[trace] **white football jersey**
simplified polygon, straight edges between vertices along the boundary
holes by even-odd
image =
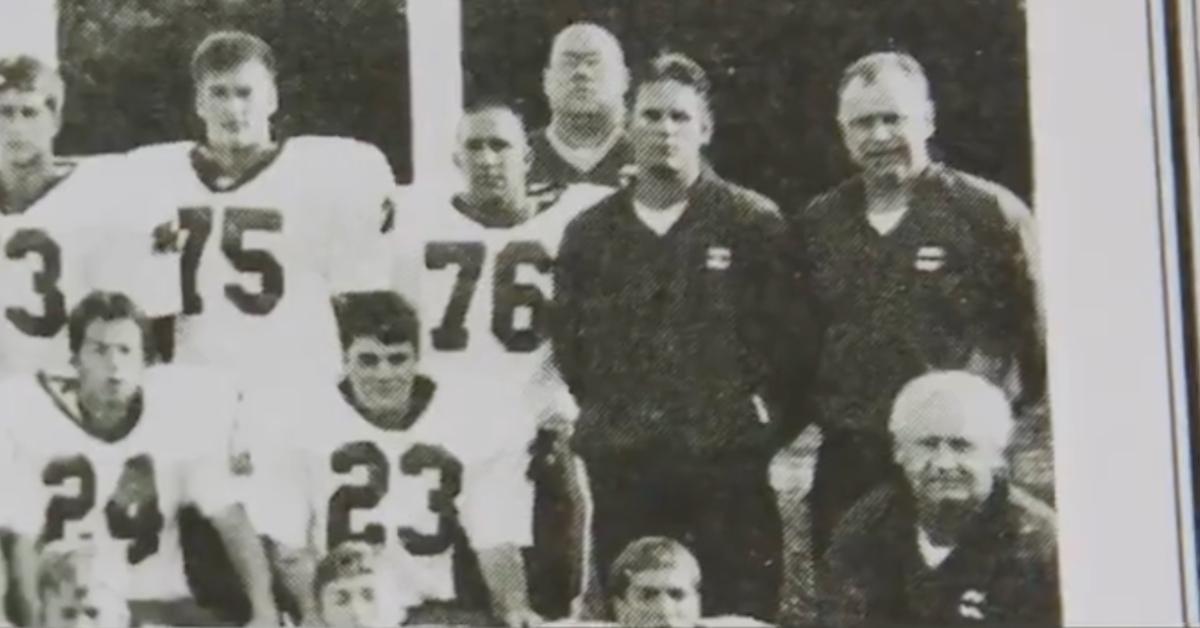
[[[402,277],[413,266],[421,271],[415,282],[423,331],[422,367],[446,389],[475,398],[479,405],[507,415],[508,421],[521,421],[531,425],[544,404],[570,399],[551,368],[547,321],[553,286],[553,265],[564,230],[571,220],[616,190],[586,183],[548,189],[536,197],[541,210],[525,222],[512,226],[486,226],[466,214],[458,201],[419,214],[419,228],[397,233],[399,259],[407,259],[393,276]]]
[[[144,190],[144,200],[172,217],[179,229],[180,277],[184,315],[177,326],[176,362],[222,367],[235,375],[241,384],[295,380],[310,375],[334,382],[340,368],[340,351],[331,300],[336,292],[386,288],[389,277],[385,233],[393,221],[395,179],[383,155],[371,145],[343,138],[295,137],[282,142],[274,158],[238,180],[223,180],[198,158],[196,143],[186,142],[141,148],[130,155],[153,184]]]
[[[9,525],[18,533],[34,537],[43,544],[62,538],[92,538],[95,542],[120,544],[130,564],[131,600],[164,600],[188,597],[176,516],[182,504],[192,504],[211,516],[236,503],[236,488],[229,463],[236,398],[232,385],[199,370],[168,366],[150,369],[143,385],[140,416],[124,434],[98,434],[84,428],[76,396],[78,380],[43,373],[11,379],[0,385],[0,448],[10,456],[0,477],[0,492],[13,504],[8,513]]]
[[[452,395],[425,377],[417,378],[409,424],[403,430],[384,429],[368,421],[348,400],[344,384],[301,395],[296,389],[259,390],[242,401],[242,442],[249,454],[252,468],[243,499],[256,529],[288,547],[311,547],[321,554],[350,539],[385,546],[407,588],[420,599],[453,600],[452,554],[457,530],[463,530],[472,548],[483,549],[510,544],[525,546],[532,542],[532,488],[525,475],[529,459],[523,443],[513,442],[504,426],[479,413],[480,408],[468,397]]]
[[[58,166],[70,172],[22,213],[0,213],[0,377],[34,373],[39,370],[63,373],[69,368],[69,349],[65,331],[68,314],[77,302],[94,289],[116,290],[126,293],[150,316],[169,316],[179,311],[178,281],[173,256],[155,253],[154,229],[161,220],[146,208],[128,202],[129,172],[122,157],[108,156],[59,161]],[[0,191],[0,209],[5,205]]]

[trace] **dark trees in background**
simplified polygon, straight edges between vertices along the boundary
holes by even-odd
[[[209,32],[224,28],[240,28],[263,37],[276,50],[280,72],[281,107],[275,121],[281,134],[322,134],[348,136],[372,142],[385,151],[400,182],[412,181],[407,27],[403,14],[403,0],[60,0],[60,61],[69,92],[59,150],[66,154],[88,154],[126,150],[142,144],[198,137],[200,130],[193,114],[193,97],[188,65],[194,47]]]
[[[541,75],[554,33],[571,22],[590,19],[611,29],[622,42],[631,66],[665,48],[687,53],[707,68],[713,85],[717,130],[710,156],[723,175],[775,198],[790,212],[851,173],[836,126],[836,86],[842,69],[857,57],[878,50],[903,50],[915,56],[927,69],[938,110],[938,131],[934,143],[935,154],[957,167],[1000,182],[1029,200],[1032,184],[1024,10],[1016,0],[464,0],[464,64],[467,96],[500,94],[519,102],[533,127],[545,124],[549,116],[541,92]]]

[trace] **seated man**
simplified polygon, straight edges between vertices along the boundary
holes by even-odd
[[[69,628],[92,626],[117,627],[132,626],[128,601],[128,570],[122,554],[111,547],[86,541],[78,542],[64,540],[51,543],[42,550],[38,569],[37,588],[41,611],[36,625]]]
[[[610,570],[607,592],[611,595],[609,602],[615,623],[570,620],[545,624],[543,628],[567,628],[573,626],[619,626],[623,628],[657,627],[704,628],[769,626],[748,616],[726,616],[707,618],[701,617],[701,575],[699,563],[693,554],[679,542],[665,537],[643,537],[629,544],[616,558]]]
[[[1011,408],[1003,392],[982,378],[962,371],[930,372],[911,381],[899,392],[891,411],[889,429],[895,441],[895,459],[903,471],[904,482],[878,488],[855,505],[837,527],[826,560],[832,582],[821,602],[822,624],[888,624],[944,625],[981,622],[1020,625],[1047,625],[1061,623],[1053,511],[1007,482],[1003,470],[1013,422]]]
[[[319,625],[331,627],[380,626],[398,626],[407,618],[407,607],[415,602],[415,598],[410,600],[403,599],[408,588],[403,587],[397,574],[389,566],[378,549],[364,543],[348,542],[339,546],[321,559],[317,566],[313,583],[313,592]]]

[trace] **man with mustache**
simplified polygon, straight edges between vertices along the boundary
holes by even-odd
[[[976,623],[1015,625],[1052,625],[1060,622],[1054,515],[1050,508],[1009,483],[1004,475],[1005,455],[1013,425],[1011,410],[1004,392],[983,378],[959,370],[924,374],[906,385],[895,400],[888,427],[895,441],[895,460],[903,471],[904,481],[872,491],[851,509],[835,531],[827,562],[831,585],[822,600],[822,621],[830,625],[870,624],[941,625]]]
[[[932,368],[966,369],[985,374],[1017,399],[1021,415],[1041,401],[1044,389],[1044,358],[1038,292],[1037,247],[1032,216],[1023,202],[1001,186],[933,161],[928,144],[935,131],[935,113],[924,71],[912,56],[888,52],[864,56],[845,69],[839,86],[838,121],[849,157],[862,172],[816,199],[793,219],[793,238],[810,307],[823,333],[813,396],[822,435],[810,497],[814,556],[826,551],[833,526],[854,501],[892,474],[886,425],[889,405],[904,382]]]
[[[566,27],[555,37],[549,61],[543,73],[543,86],[551,112],[551,122],[546,128],[532,134],[530,141],[533,157],[529,180],[533,184],[586,182],[611,186],[617,186],[632,160],[631,148],[624,131],[625,105],[623,100],[630,80],[620,44],[610,32],[595,24],[581,22]]]

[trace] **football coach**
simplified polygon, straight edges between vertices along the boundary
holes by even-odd
[[[768,480],[768,464],[795,414],[788,396],[804,355],[793,350],[809,327],[793,310],[795,276],[787,260],[785,227],[773,201],[719,178],[701,154],[714,132],[707,77],[695,62],[679,54],[656,57],[635,84],[630,134],[638,174],[630,185],[577,217],[565,231],[556,268],[555,349],[560,369],[581,409],[571,443],[586,465],[593,501],[593,533],[596,568],[605,574],[622,547],[643,536],[664,536],[680,540],[695,553],[706,576],[703,594],[705,615],[734,614],[774,619],[781,577],[781,524],[775,496]]]
[[[897,479],[887,427],[890,403],[904,383],[930,370],[963,369],[982,375],[1006,390],[1019,409],[1041,403],[1045,373],[1037,268],[1037,250],[1032,216],[1023,202],[1002,186],[931,160],[928,143],[936,128],[928,80],[919,62],[905,54],[888,52],[871,54],[852,63],[843,73],[838,90],[838,122],[849,156],[862,172],[816,199],[794,218],[792,234],[822,338],[813,396],[822,433],[810,499],[815,556],[825,553],[833,528],[851,504],[882,481]]]

